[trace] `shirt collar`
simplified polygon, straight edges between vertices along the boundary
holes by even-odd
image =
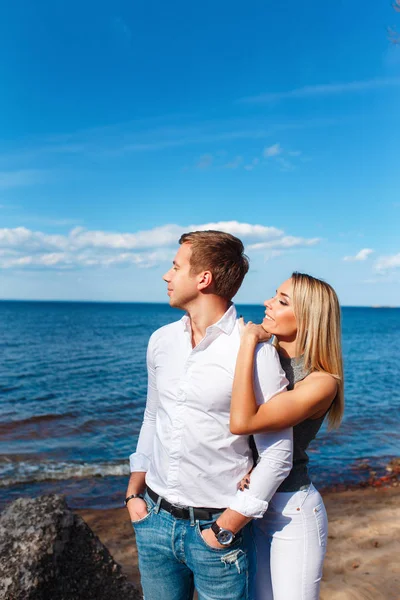
[[[227,310],[224,314],[218,321],[207,328],[207,333],[215,329],[218,329],[227,335],[231,334],[236,324],[237,314],[235,305],[231,302]],[[186,313],[181,320],[184,326],[185,330],[191,334],[190,318]]]

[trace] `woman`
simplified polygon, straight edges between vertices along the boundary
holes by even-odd
[[[327,536],[327,518],[322,498],[312,484],[307,471],[308,458],[305,450],[316,435],[326,416],[330,429],[340,424],[344,406],[341,343],[340,310],[338,299],[332,287],[322,281],[305,274],[293,273],[291,277],[280,286],[275,297],[265,302],[265,317],[261,326],[250,323],[244,326],[233,386],[230,422],[231,431],[236,434],[254,434],[293,426],[294,448],[293,467],[288,477],[275,493],[263,518],[254,522],[258,559],[256,600],[318,600]],[[253,385],[253,364],[256,345],[274,334],[282,366],[289,382],[288,391],[281,393],[260,406],[256,404]]]

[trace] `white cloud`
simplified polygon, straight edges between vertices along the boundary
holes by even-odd
[[[179,238],[184,232],[209,229],[225,231],[241,238],[247,246],[246,249],[250,251],[265,249],[285,249],[297,246],[312,246],[319,242],[318,238],[310,239],[285,235],[284,231],[274,227],[257,224],[244,223],[236,221],[221,221],[183,226],[172,224],[157,227],[147,231],[127,232],[92,231],[79,227],[73,229],[66,235],[53,235],[20,227],[13,229],[0,229],[0,268],[33,268],[66,269],[94,267],[111,267],[119,265],[135,265],[146,269],[171,259],[173,250],[177,246]]]
[[[294,167],[292,163],[290,161],[283,157],[279,156],[278,158],[277,156],[277,161],[280,166],[282,171],[290,171],[294,169]]]
[[[276,156],[282,153],[283,150],[279,143],[277,143],[273,145],[265,148],[263,152],[263,157],[268,158]]]
[[[197,170],[198,169],[206,169],[211,167],[213,163],[213,156],[210,154],[205,154],[200,157],[200,158],[196,165]]]
[[[93,267],[106,267],[135,265],[141,268],[150,268],[162,262],[170,259],[170,253],[164,252],[120,253],[116,254],[99,253],[87,250],[81,253],[54,253],[18,256],[12,256],[0,253],[0,268],[6,269],[27,267],[36,268],[51,268],[60,270]]]
[[[346,256],[342,259],[345,261],[364,261],[375,251],[372,249],[366,248],[361,250],[354,256]]]
[[[262,103],[276,101],[291,98],[303,98],[334,95],[346,93],[359,92],[386,87],[400,85],[400,77],[389,77],[387,78],[378,78],[370,80],[336,83],[320,84],[312,85],[281,92],[271,92],[241,99],[241,102],[250,103]]]
[[[257,157],[255,157],[251,162],[251,163],[244,166],[244,169],[250,171],[252,170],[260,164],[260,159]]]
[[[35,232],[23,227],[19,227],[12,229],[0,229],[0,247],[8,248],[13,247],[18,248],[22,246],[26,249],[34,250],[43,249],[58,249],[67,247],[68,241],[66,237],[61,235],[48,235],[41,232]]]
[[[321,242],[321,238],[313,238],[309,239],[301,237],[285,236],[278,239],[269,241],[252,244],[247,247],[248,250],[254,250],[275,249],[279,248],[284,249],[303,246],[301,247],[313,246]]]
[[[273,238],[283,236],[283,231],[274,227],[269,227],[261,225],[253,225],[246,223],[242,223],[235,221],[229,221],[225,222],[219,221],[221,222],[210,222],[206,224],[198,225],[191,225],[184,231],[203,230],[211,229],[224,231],[232,234],[244,239],[244,241],[254,239]]]
[[[233,160],[229,162],[224,165],[224,168],[231,169],[236,169],[242,164],[243,160],[241,156],[236,156]]]
[[[69,235],[69,242],[74,249],[91,247],[92,248],[115,249],[121,249],[128,250],[150,248],[168,246],[174,244],[183,232],[183,228],[176,225],[166,225],[146,231],[140,231],[136,233],[120,233],[101,231],[92,231],[79,227],[72,230]]]
[[[147,153],[199,145],[208,145],[245,140],[260,140],[260,143],[285,131],[320,127],[325,128],[337,124],[337,119],[313,118],[277,122],[273,117],[260,121],[259,117],[244,118],[237,116],[227,119],[194,121],[194,115],[176,114],[117,123],[107,126],[78,130],[74,132],[56,136],[34,139],[29,142],[21,140],[18,147],[4,145],[0,157],[0,163],[18,169],[42,163],[44,157],[66,154],[69,164],[76,159],[90,159],[90,165],[93,159],[104,160],[116,159],[129,153]],[[54,176],[53,172],[28,169],[17,171],[5,171],[6,177],[3,185],[27,185],[33,183],[39,183]],[[14,173],[11,179],[7,176]],[[190,116],[190,122],[185,122]]]
[[[377,259],[374,265],[374,269],[379,272],[382,272],[400,268],[400,253],[388,256],[382,256]]]
[[[6,189],[31,185],[36,184],[42,182],[45,178],[46,171],[35,169],[21,169],[23,170],[4,171],[0,171],[0,189]]]
[[[282,255],[284,252],[281,250],[273,250],[264,254],[264,262],[267,262]]]

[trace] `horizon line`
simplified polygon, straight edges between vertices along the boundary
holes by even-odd
[[[7,298],[0,298],[0,302],[21,302],[41,303],[39,302],[48,303],[67,303],[76,304],[80,303],[85,304],[140,304],[157,305],[168,306],[172,309],[177,307],[170,307],[169,303],[160,301],[158,302],[131,300],[93,300],[83,299],[79,300],[77,299],[73,300],[69,299],[29,299]],[[399,309],[400,305],[363,305],[348,304],[339,306],[342,308],[363,308],[386,309]],[[253,306],[262,307],[263,303],[237,302],[233,303],[242,306]],[[177,309],[181,311],[185,309]]]

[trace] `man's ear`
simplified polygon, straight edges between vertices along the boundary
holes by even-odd
[[[197,276],[199,277],[198,284],[198,289],[204,291],[211,286],[213,281],[213,277],[211,271],[203,271]]]

